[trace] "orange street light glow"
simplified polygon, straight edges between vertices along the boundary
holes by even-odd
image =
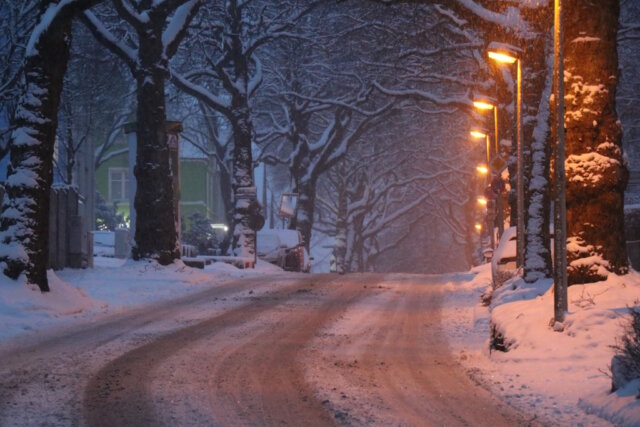
[[[490,110],[496,107],[492,104],[487,102],[481,101],[474,101],[473,103],[474,107],[480,110]]]
[[[477,200],[480,205],[485,206],[486,206],[488,202],[486,198],[484,197],[478,197],[478,199]]]
[[[478,172],[484,175],[488,174],[489,170],[486,166],[482,165],[480,165],[476,167],[476,168]]]
[[[475,130],[474,130],[470,132],[470,134],[471,136],[478,139],[486,138],[487,136],[488,135],[483,132]]]
[[[475,226],[475,228],[478,232],[482,230],[482,225],[478,223],[476,223]]]
[[[518,59],[514,57],[505,53],[497,52],[493,51],[489,51],[488,53],[488,57],[497,61],[501,63],[512,64],[514,64],[517,60]]]

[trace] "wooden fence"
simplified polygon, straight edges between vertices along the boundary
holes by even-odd
[[[93,236],[86,232],[85,219],[81,215],[83,201],[76,188],[68,186],[54,186],[51,190],[51,198],[49,216],[50,223],[49,232],[49,267],[55,270],[66,268],[85,268],[93,266]]]

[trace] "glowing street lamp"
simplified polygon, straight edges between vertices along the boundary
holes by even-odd
[[[517,89],[516,94],[517,98],[516,102],[517,106],[516,112],[517,144],[517,181],[516,185],[517,199],[517,222],[516,226],[517,230],[517,267],[523,266],[524,260],[524,179],[522,123],[522,68],[521,51],[513,47],[499,43],[491,42],[488,48],[488,57],[501,64],[517,64]]]
[[[500,63],[507,64],[514,64],[517,60],[518,62],[518,58],[513,56],[508,53],[498,51],[494,51],[490,50],[488,53],[488,57]]]
[[[487,175],[489,172],[489,170],[487,166],[483,165],[478,165],[476,168],[476,169],[479,173],[483,175]]]
[[[478,139],[483,139],[489,136],[485,133],[481,131],[477,130],[472,130],[470,133],[471,136]]]
[[[486,141],[486,147],[487,151],[486,154],[486,158],[487,164],[490,164],[491,157],[490,146],[490,141],[488,133],[483,130],[475,129],[474,129],[470,131],[470,134],[473,138],[478,139],[485,139]]]
[[[495,108],[495,105],[489,103],[482,100],[476,100],[478,101],[473,101],[473,103],[474,107],[480,110],[491,110]]]
[[[488,202],[488,200],[484,197],[478,197],[477,201],[479,205],[483,206],[487,206]]]
[[[497,103],[494,99],[484,96],[478,96],[474,96],[473,106],[477,109],[482,112],[487,111],[493,111],[494,115],[495,146],[494,149],[495,155],[498,155],[498,146],[499,142],[498,137],[498,118],[497,114],[498,110]]]
[[[482,225],[480,223],[476,223],[475,226],[475,228],[477,232],[481,232],[482,230]]]

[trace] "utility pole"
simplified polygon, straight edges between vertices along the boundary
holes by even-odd
[[[568,307],[567,277],[566,218],[565,166],[565,139],[564,118],[565,114],[564,85],[564,42],[563,9],[562,0],[555,0],[554,11],[554,73],[553,77],[555,110],[555,142],[553,147],[554,165],[553,187],[554,191],[554,321],[563,323]]]
[[[496,197],[496,218],[498,225],[498,240],[500,240],[504,231],[504,209],[503,204],[502,193],[498,193]],[[495,152],[494,157],[496,158],[500,157],[499,144],[499,137],[498,114],[498,106],[497,102],[493,109],[494,115],[494,122]],[[500,178],[501,171],[498,174],[499,180]]]
[[[263,189],[262,198],[262,202],[264,215],[265,219],[268,218],[270,212],[269,211],[268,207],[267,186],[267,166],[266,162],[263,162],[263,170],[262,191]]]

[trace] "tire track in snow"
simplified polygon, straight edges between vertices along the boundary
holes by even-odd
[[[187,352],[199,342],[212,342],[210,360],[216,359],[216,339],[220,336],[220,342],[226,342],[222,336],[237,327],[265,316],[290,302],[304,298],[311,282],[328,282],[337,276],[310,276],[280,290],[255,299],[248,304],[230,310],[204,321],[162,336],[122,355],[105,366],[90,380],[84,395],[85,421],[92,426],[115,425],[170,425],[176,423],[158,415],[157,405],[164,403],[153,398],[152,383],[165,362],[183,351]],[[270,348],[264,346],[263,326],[258,323],[251,332],[258,334],[255,338],[251,336],[248,345],[241,339],[237,341],[238,349],[230,352],[214,377],[227,379],[224,375],[247,368],[247,375],[257,375],[265,368],[278,369],[276,365],[280,365],[280,360],[271,359],[271,366],[258,367],[256,356],[262,360]],[[292,338],[293,342],[302,346],[321,324],[327,320],[326,311],[316,313],[305,322],[292,323],[293,328],[286,328],[287,322],[275,322],[283,333],[282,340],[276,339],[273,332],[265,332],[280,345],[295,328],[303,332]],[[214,398],[216,408],[221,409],[213,418],[237,419],[238,411],[230,409],[228,396],[234,396],[247,390],[239,380],[245,376],[236,376],[225,382],[226,387],[237,387],[233,389],[220,390],[221,400]],[[303,411],[306,419],[310,417],[326,420],[330,419],[319,403],[309,403]],[[261,420],[268,419],[270,411],[257,412]],[[250,363],[238,362],[247,353],[252,357]],[[333,298],[321,305],[326,308],[337,303]],[[252,399],[262,399],[262,393],[252,393]],[[304,377],[296,373],[290,380]],[[206,363],[200,359],[199,364]]]

